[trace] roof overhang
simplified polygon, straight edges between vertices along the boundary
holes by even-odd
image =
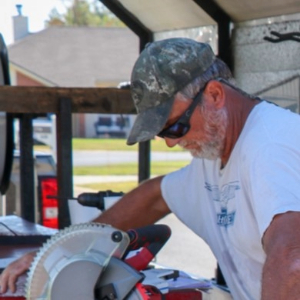
[[[207,25],[212,25],[217,23],[212,18],[193,1],[171,0],[163,0],[165,1],[157,0],[146,1],[126,0],[120,0],[120,2],[124,8],[136,17],[138,21],[144,25],[149,30],[154,33],[158,32],[178,30],[182,29],[199,27]]]
[[[248,1],[250,0],[216,0],[215,2],[231,17],[234,22],[241,22],[259,19],[268,18],[298,13],[300,12],[300,0],[284,0],[286,1],[278,0],[271,0],[267,1],[255,0]]]
[[[265,18],[269,18],[300,13],[300,0],[270,0],[268,1],[254,0],[164,0],[99,0],[118,17],[135,33],[140,37],[140,49],[142,50],[147,43],[157,39],[161,39],[168,32],[175,32],[180,30],[195,29],[205,26],[212,25],[217,25],[218,47],[220,57],[230,66],[232,66],[231,61],[230,37],[231,25],[234,23],[240,23]],[[165,33],[162,35],[158,34]]]
[[[154,34],[158,32],[167,31],[171,31],[217,24],[220,17],[227,16],[233,22],[241,22],[284,15],[300,13],[300,0],[271,0],[267,1],[255,0],[187,0],[106,0],[100,0],[120,18],[120,12],[133,20],[146,30]],[[125,22],[128,26],[128,17]]]

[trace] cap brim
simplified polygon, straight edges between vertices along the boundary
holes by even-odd
[[[163,128],[166,123],[172,108],[174,100],[174,96],[173,98],[155,107],[150,108],[144,111],[139,113],[136,118],[135,122],[127,139],[127,145],[132,145],[136,143],[143,142],[151,139],[155,137]]]

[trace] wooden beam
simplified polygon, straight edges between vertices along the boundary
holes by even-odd
[[[117,114],[135,114],[136,112],[130,93],[129,89],[109,88],[72,88],[50,87],[0,86],[0,111],[12,113],[57,113],[59,110],[59,103],[60,99],[67,98],[71,99],[72,103],[72,113],[94,113]]]

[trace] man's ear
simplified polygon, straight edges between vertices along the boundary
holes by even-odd
[[[209,102],[213,105],[218,109],[222,108],[225,104],[225,93],[224,86],[219,81],[215,80],[212,80],[208,82],[205,89],[204,94],[206,97],[208,102]]]

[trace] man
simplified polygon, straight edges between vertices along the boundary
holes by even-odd
[[[124,196],[118,203],[95,220],[125,230],[150,224],[155,222],[172,211],[189,227],[209,244],[218,261],[234,299],[292,300],[300,298],[300,126],[300,116],[249,95],[234,86],[232,77],[226,65],[214,55],[209,46],[189,39],[175,38],[152,43],[142,52],[133,69],[131,81],[132,96],[138,111],[138,115],[127,142],[131,144],[148,140],[156,136],[162,137],[170,148],[178,144],[191,152],[194,157],[190,165],[171,174],[144,182],[136,189]],[[12,289],[15,277],[27,269],[32,258],[29,254],[6,269],[0,280],[1,286],[6,289],[8,283]]]

